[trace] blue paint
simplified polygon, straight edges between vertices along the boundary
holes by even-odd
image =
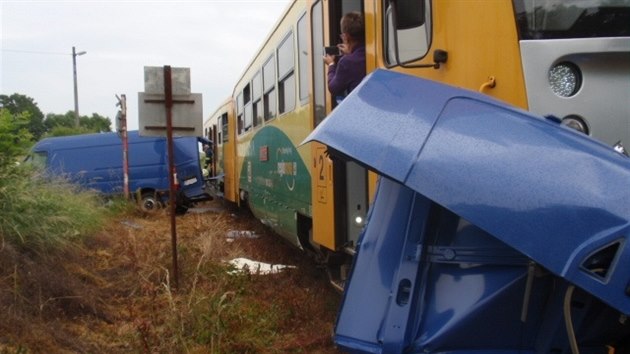
[[[547,119],[538,117],[480,94],[389,71],[376,70],[306,139],[328,144],[331,152],[359,162],[382,176],[357,253],[335,331],[337,344],[350,351],[383,353],[410,352],[443,353],[543,353],[569,349],[562,311],[563,296],[571,283],[578,287],[573,297],[585,305],[571,310],[582,352],[597,352],[616,338],[629,338],[630,326],[618,323],[619,313],[630,314],[630,241],[630,160],[609,147]],[[528,276],[532,285],[527,292]],[[607,272],[598,272],[604,264]]]

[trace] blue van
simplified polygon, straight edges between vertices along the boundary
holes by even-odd
[[[43,166],[47,172],[57,176],[63,176],[87,188],[94,189],[105,195],[114,195],[123,194],[124,185],[122,139],[116,133],[99,133],[93,134],[46,138],[38,142],[33,148],[29,157],[34,164]],[[165,137],[144,137],[139,135],[138,131],[128,131],[128,140],[129,191],[140,201],[141,210],[150,211],[160,208],[168,199],[169,186],[167,146]],[[178,210],[186,210],[193,202],[211,199],[205,188],[205,184],[200,163],[199,143],[208,143],[203,138],[191,137],[176,137],[174,141],[174,157],[176,173],[179,185],[177,200]]]

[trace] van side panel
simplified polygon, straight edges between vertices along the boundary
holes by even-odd
[[[47,154],[46,168],[52,174],[66,177],[88,188],[95,189],[107,195],[123,193],[122,142],[116,133],[104,133],[64,137],[47,138],[37,143],[33,149],[34,154]],[[128,133],[129,151],[129,188],[131,192],[142,191],[168,191],[169,187],[166,139],[158,137],[140,137],[137,131],[132,131]],[[205,199],[204,182],[200,164],[197,137],[180,137],[174,139],[175,166],[181,190],[191,199]]]

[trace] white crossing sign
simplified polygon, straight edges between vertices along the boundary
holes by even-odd
[[[171,108],[172,122],[172,135],[177,136],[203,136],[203,129],[202,94],[190,93],[190,68],[171,68],[171,90],[172,104]],[[139,134],[143,136],[166,136],[167,124],[167,106],[164,79],[164,67],[144,67],[145,79],[145,92],[138,92],[139,122]]]

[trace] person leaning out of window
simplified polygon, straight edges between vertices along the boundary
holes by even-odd
[[[335,55],[326,54],[323,59],[328,66],[328,87],[332,96],[339,102],[357,86],[366,75],[366,63],[364,23],[361,13],[357,12],[350,12],[343,16],[340,23],[342,43],[337,45],[342,56],[337,61]]]

